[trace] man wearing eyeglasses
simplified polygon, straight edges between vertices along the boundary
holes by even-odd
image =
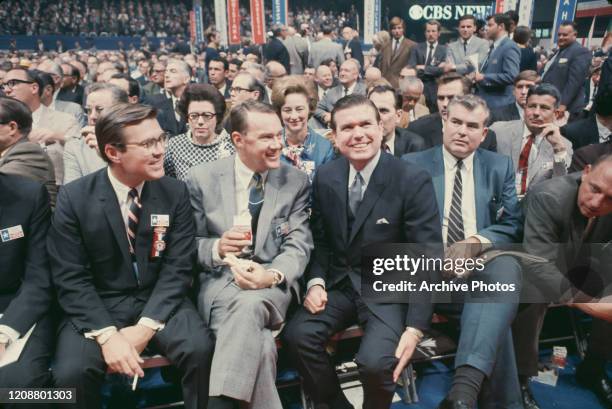
[[[20,68],[9,70],[5,77],[2,86],[6,95],[25,103],[31,109],[33,118],[32,130],[29,135],[29,140],[45,147],[47,153],[53,162],[57,185],[63,185],[63,146],[66,141],[78,137],[80,128],[73,115],[51,109],[42,104],[41,97],[43,90],[43,85],[41,79],[30,71]]]
[[[47,242],[53,279],[64,316],[59,328],[54,373],[56,387],[76,388],[76,403],[66,407],[89,409],[101,407],[100,389],[107,369],[132,377],[144,377],[141,355],[146,348],[148,355],[158,353],[165,355],[180,372],[185,406],[189,409],[207,408],[209,371],[213,345],[212,335],[187,297],[192,281],[192,261],[195,254],[194,226],[187,188],[183,183],[164,176],[163,159],[167,137],[156,120],[154,108],[138,104],[117,104],[103,113],[96,123],[95,133],[102,158],[108,163],[107,167],[69,184],[61,191]]]

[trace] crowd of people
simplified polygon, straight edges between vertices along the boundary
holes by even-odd
[[[355,359],[364,391],[363,408],[389,408],[402,371],[435,335],[430,331],[433,312],[461,318],[452,386],[438,408],[512,407],[539,408],[528,383],[538,370],[538,339],[549,304],[566,304],[594,316],[587,351],[575,374],[579,383],[594,392],[605,407],[612,406],[612,385],[606,373],[612,335],[609,244],[612,240],[612,63],[609,36],[596,53],[578,44],[575,24],[567,20],[559,25],[557,48],[536,53],[531,47],[529,27],[517,26],[516,12],[489,16],[481,32],[476,18],[466,14],[457,23],[457,40],[440,44],[441,23],[430,19],[424,26],[425,42],[417,43],[405,38],[405,21],[395,16],[389,22],[390,30],[376,33],[374,51],[363,53],[356,26],[331,24],[322,17],[318,28],[307,14],[293,26],[274,27],[267,45],[230,51],[221,46],[219,33],[209,29],[204,50],[195,54],[145,50],[24,53],[16,51],[0,57],[0,303],[0,358],[21,339],[30,337],[18,361],[0,368],[0,387],[76,387],[76,402],[65,407],[98,408],[101,404],[100,387],[107,369],[133,377],[143,377],[141,353],[145,350],[165,355],[180,373],[185,408],[283,408],[275,385],[278,337],[301,377],[304,390],[316,408],[351,408],[325,347],[334,334],[356,323],[364,330]],[[461,303],[439,302],[435,293],[422,292],[390,299],[370,296],[371,272],[361,263],[365,246],[416,243],[423,258],[446,260],[486,260],[482,269],[415,271],[414,279],[432,283],[483,283],[512,290],[468,292]]]

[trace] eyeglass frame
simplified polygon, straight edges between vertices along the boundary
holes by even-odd
[[[32,84],[36,82],[34,81],[23,80],[17,79],[11,79],[2,84],[0,84],[0,88],[3,90],[8,89],[6,88],[14,89],[15,86],[19,84]],[[10,85],[11,81],[14,84]]]
[[[190,112],[192,113],[187,113],[187,119],[190,121],[198,121],[200,117],[204,117],[204,122],[209,122],[211,121],[218,116],[216,112],[215,113],[207,112]],[[192,119],[192,115],[198,115],[193,118]],[[206,116],[209,115],[211,116]]]
[[[122,142],[114,143],[109,144],[118,148],[126,148],[129,146],[135,146],[140,147],[144,149],[149,152],[160,144],[165,147],[171,135],[167,132],[163,132],[159,137],[155,138],[150,138],[144,141],[136,143],[126,143]]]

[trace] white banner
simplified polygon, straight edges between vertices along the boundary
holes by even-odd
[[[505,0],[504,5],[504,10],[502,11],[506,12],[510,10],[517,10],[518,0]]]
[[[216,30],[220,33],[221,39],[221,43],[224,47],[228,45],[228,38],[227,15],[226,4],[225,0],[214,0],[215,18],[215,22]]]
[[[381,8],[381,0],[364,0],[364,44],[372,44],[372,40],[374,35],[380,30]]]
[[[534,0],[520,0],[519,11],[518,9],[519,17],[519,25],[531,27],[532,21],[533,12]]]

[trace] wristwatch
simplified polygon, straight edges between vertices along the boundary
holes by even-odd
[[[272,287],[276,287],[279,283],[280,284],[283,278],[280,272],[276,270],[272,270],[272,269],[268,271],[271,271],[273,275],[273,280]]]

